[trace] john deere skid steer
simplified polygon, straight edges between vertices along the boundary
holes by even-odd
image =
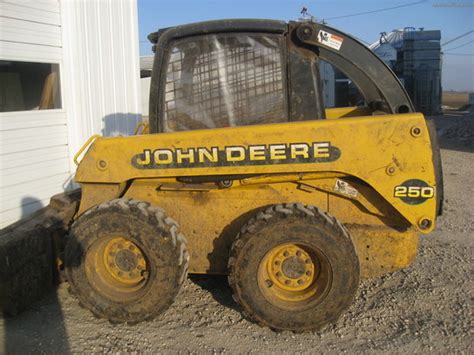
[[[434,229],[442,195],[441,170],[434,126],[417,113],[400,82],[389,68],[366,47],[347,34],[318,23],[259,20],[223,20],[180,26],[161,30],[148,36],[154,45],[155,56],[151,82],[149,134],[126,137],[92,137],[78,153],[80,160],[75,179],[81,185],[82,197],[69,234],[65,254],[66,276],[79,301],[95,314],[115,322],[135,323],[153,318],[169,308],[189,273],[206,274],[226,274],[235,299],[246,318],[277,330],[311,331],[333,321],[351,304],[361,277],[373,277],[409,266],[417,252],[418,233],[426,234]],[[319,65],[323,60],[346,74],[364,97],[357,107],[325,108]]]

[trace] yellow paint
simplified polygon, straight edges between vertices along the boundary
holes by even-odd
[[[375,277],[407,267],[414,261],[417,253],[418,239],[418,235],[413,228],[408,229],[402,232],[396,230],[388,227],[382,226],[346,225],[350,232],[355,243],[361,267],[361,276],[365,278]]]
[[[427,217],[434,223],[423,234],[433,230],[436,213],[435,196],[418,205],[409,205],[394,195],[395,187],[410,179],[419,179],[436,188],[430,141],[422,114],[404,114],[311,121],[123,137],[97,138],[91,145],[78,167],[76,179],[82,186],[82,198],[78,216],[91,207],[114,198],[123,197],[146,201],[164,209],[169,216],[176,220],[187,239],[190,253],[190,273],[226,273],[228,253],[231,245],[243,224],[260,209],[273,204],[296,202],[314,205],[330,213],[348,227],[358,251],[362,276],[369,277],[408,266],[416,255],[418,222]],[[253,174],[233,181],[230,187],[222,188],[216,183],[185,183],[177,181],[178,177],[241,175]],[[354,197],[335,190],[337,179],[342,179],[358,192]],[[333,109],[332,116],[346,116],[354,113],[353,109]],[[340,156],[330,162],[335,148],[340,152]],[[413,136],[413,127],[420,127],[421,134]],[[397,226],[398,231],[388,226]]]
[[[315,266],[308,253],[303,249],[295,244],[287,243],[278,246],[269,251],[262,261],[263,264],[270,279],[281,288],[287,291],[300,291],[304,290],[310,286],[314,279],[315,271]],[[297,277],[292,277],[285,272],[284,263],[295,257],[299,260],[304,267],[304,271]]]
[[[139,135],[148,134],[149,132],[149,123],[147,122],[139,122],[136,127],[135,130],[134,135]]]
[[[81,184],[96,183],[122,183],[137,179],[188,176],[250,174],[285,174],[326,172],[331,171],[358,178],[368,184],[413,225],[417,228],[419,219],[426,216],[433,221],[430,228],[420,231],[428,234],[434,227],[436,198],[432,198],[419,205],[409,205],[398,198],[394,197],[394,188],[409,179],[419,179],[436,188],[434,169],[432,162],[431,145],[425,121],[422,114],[405,114],[312,121],[250,126],[125,137],[98,138],[93,142],[78,168],[75,180]],[[175,152],[196,149],[202,147],[216,147],[226,155],[229,166],[210,166],[203,162],[191,167],[164,167],[160,163],[156,169],[139,169],[131,164],[132,159],[147,151],[165,150]],[[268,146],[286,144],[289,148],[289,158],[294,159],[307,159],[313,155],[317,158],[323,157],[328,153],[322,142],[329,142],[331,147],[336,147],[342,153],[337,160],[330,162],[313,162],[251,165],[235,164],[244,161],[244,155],[248,156],[248,147],[258,145]],[[421,136],[414,137],[410,132],[413,126],[421,127]],[[98,169],[98,163],[101,159],[107,163],[107,169]],[[387,174],[388,166],[395,168],[393,173]]]
[[[98,239],[88,250],[85,260],[85,269],[88,280],[94,287],[107,295],[116,301],[125,301],[136,296],[146,285],[146,279],[150,270],[143,254],[139,247],[131,241],[121,236],[110,236],[106,235]],[[119,260],[125,257],[129,260],[133,259],[134,263],[124,263]]]
[[[367,116],[371,114],[372,112],[370,108],[368,107],[340,107],[336,108],[329,108],[325,109],[326,119],[333,119],[350,117]]]
[[[141,273],[147,269],[147,263],[141,251],[133,242],[121,237],[114,237],[105,244],[101,254],[97,257],[104,259],[103,265],[105,269],[98,268],[98,272],[106,272],[121,284],[136,285],[144,279]],[[136,260],[135,266],[130,270],[121,270],[117,261],[117,257],[119,253],[124,251],[131,253]]]

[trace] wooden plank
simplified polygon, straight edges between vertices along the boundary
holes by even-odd
[[[0,13],[2,17],[5,17],[19,19],[41,23],[54,25],[61,26],[59,10],[58,12],[47,11],[37,8],[28,7],[23,4],[14,3],[0,2]]]
[[[40,101],[39,108],[41,110],[54,108],[54,102],[55,98],[58,88],[58,76],[56,72],[52,72],[48,74],[48,75],[44,83],[42,94]]]
[[[17,19],[5,18],[0,16],[0,40],[6,41],[28,43],[32,44],[62,47],[61,29],[60,27],[52,25],[41,24]]]

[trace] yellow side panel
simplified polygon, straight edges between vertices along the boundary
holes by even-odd
[[[421,220],[429,219],[428,227],[420,231],[429,233],[435,227],[436,205],[436,185],[430,138],[424,117],[420,114],[404,114],[284,123],[261,125],[125,137],[97,138],[87,152],[77,170],[76,181],[82,183],[121,183],[135,179],[188,176],[250,174],[280,174],[326,172],[337,172],[356,177],[371,186],[416,228]],[[423,203],[410,204],[394,194],[396,187],[414,180],[420,181],[427,186],[426,192],[432,194]],[[404,188],[403,193],[419,193],[419,190]]]
[[[418,235],[414,229],[409,229],[403,232],[399,232],[388,227],[363,225],[346,225],[350,232],[356,246],[361,268],[361,276],[365,278],[375,277],[407,267],[413,262],[416,257],[418,242]]]

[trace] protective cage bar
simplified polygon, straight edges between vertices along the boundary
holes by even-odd
[[[309,32],[303,36],[298,36],[304,47],[310,47],[319,54],[320,58],[334,65],[348,75],[356,84],[373,109],[393,113],[414,112],[414,108],[408,95],[398,79],[388,67],[373,53],[355,38],[327,26],[316,23],[305,23],[276,21],[272,20],[234,19],[236,20],[222,20],[202,22],[165,29],[153,33],[148,36],[156,51],[152,75],[150,94],[150,133],[163,131],[163,121],[165,114],[165,90],[161,88],[166,81],[167,72],[166,67],[167,56],[170,50],[169,46],[172,41],[202,35],[230,33],[245,33],[276,34],[281,36],[301,27],[310,28]],[[318,43],[317,36],[321,30],[330,32],[344,38],[344,43],[339,50],[334,50]],[[293,42],[294,36],[288,36]]]
[[[164,101],[163,131],[189,130],[246,125],[259,123],[287,122],[286,97],[287,97],[284,83],[285,67],[282,55],[282,40],[279,36],[266,34],[221,34],[181,39],[174,42],[167,67]]]

